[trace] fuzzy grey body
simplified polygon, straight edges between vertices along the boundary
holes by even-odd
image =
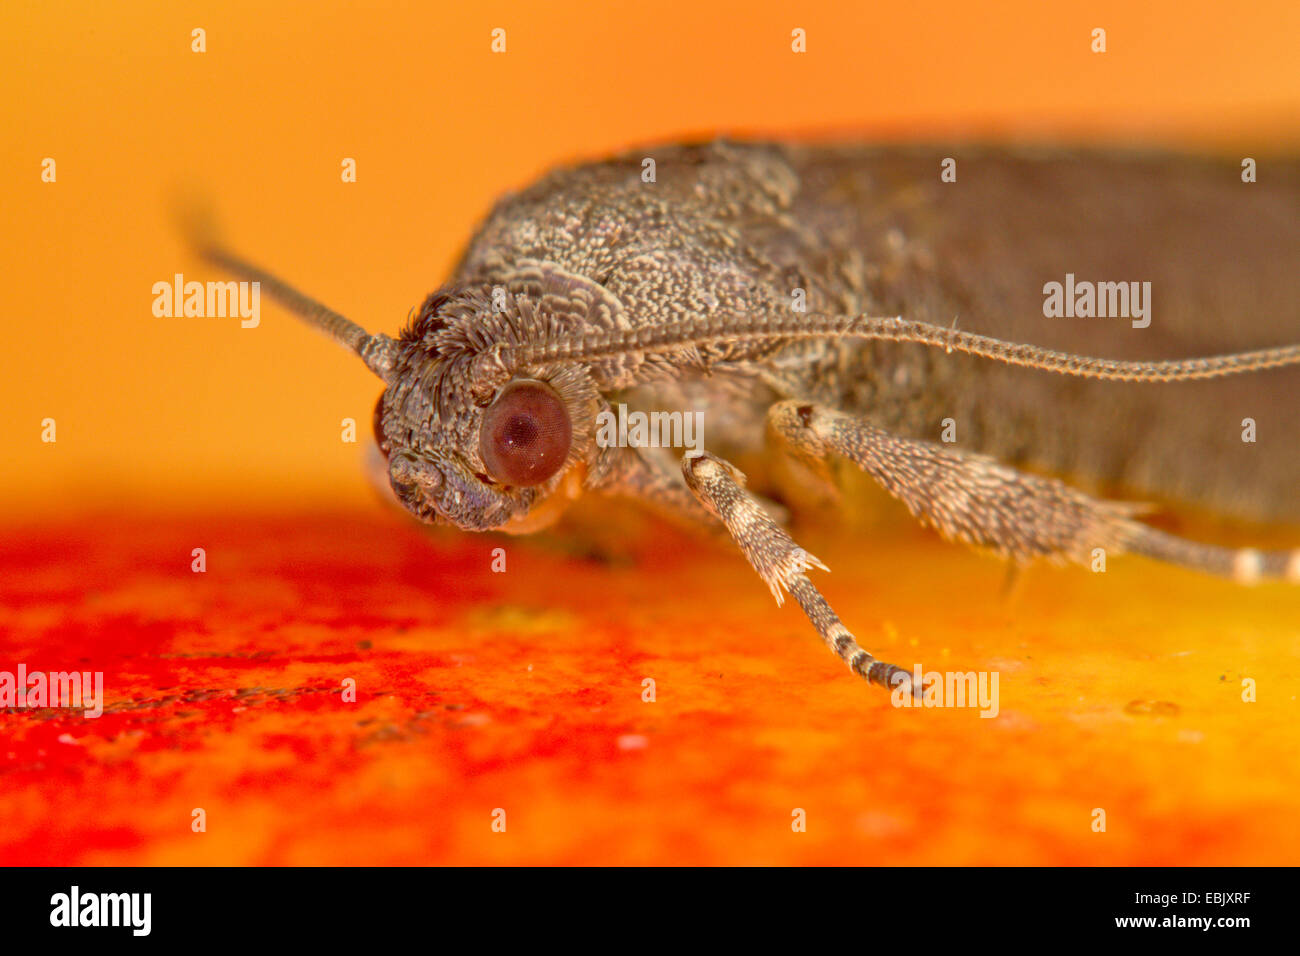
[[[1300,338],[1300,161],[1261,161],[1259,183],[1243,184],[1238,163],[1152,154],[713,143],[642,150],[611,161],[564,169],[499,202],[469,245],[449,284],[464,288],[509,282],[522,262],[547,262],[604,290],[622,305],[621,320],[635,327],[673,322],[691,314],[790,313],[792,289],[805,289],[809,313],[894,315],[1073,352],[1133,359],[1239,351]],[[908,438],[938,440],[943,419],[954,419],[958,447],[1063,476],[1095,490],[1205,507],[1256,519],[1300,519],[1300,418],[1294,414],[1300,369],[1164,386],[1069,379],[913,344],[851,340],[704,346],[658,376],[610,374],[611,393],[647,406],[704,408],[711,448],[729,457],[759,451],[767,406],[784,398],[816,401],[861,414],[874,424]],[[1046,318],[1042,285],[1069,274],[1095,281],[1151,281],[1151,325],[1138,330],[1125,318]],[[957,182],[940,182],[940,162],[949,155],[957,160]],[[1241,442],[1243,418],[1257,421],[1259,442]],[[643,159],[655,159],[655,183],[643,181]]]
[[[792,594],[829,648],[858,676],[895,690],[911,682],[907,672],[862,648],[807,575],[822,563],[798,545],[759,496],[763,461],[851,462],[942,536],[1020,563],[1043,560],[1104,568],[1107,554],[1138,554],[1239,581],[1300,580],[1300,550],[1235,549],[1187,540],[1143,522],[1137,506],[1096,496],[1103,489],[1263,519],[1299,518],[1300,426],[1293,411],[1300,386],[1299,163],[1262,160],[1257,183],[1243,183],[1236,163],[1151,155],[716,144],[662,147],[554,173],[494,207],[447,284],[431,295],[398,339],[372,333],[213,243],[204,252],[352,349],[388,385],[374,413],[376,437],[396,499],[418,518],[471,531],[535,532],[585,493],[626,495],[686,520],[720,523],[779,601]],[[704,413],[704,446],[683,455],[678,469],[660,447],[602,440],[596,424],[617,402]],[[1137,329],[1129,317],[1049,319],[1043,302],[1048,285],[1069,275],[1086,282],[1151,284]],[[941,161],[956,159],[957,181],[941,180]],[[1243,442],[1244,419],[1253,419],[1257,442]]]

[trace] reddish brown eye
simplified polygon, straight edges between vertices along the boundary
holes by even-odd
[[[539,484],[553,476],[568,456],[572,437],[571,423],[563,402],[553,389],[540,381],[522,380],[509,384],[484,414],[480,429],[479,453],[490,476],[495,480],[507,485],[528,486]]]

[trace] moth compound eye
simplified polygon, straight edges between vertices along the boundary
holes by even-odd
[[[484,414],[480,428],[479,453],[491,477],[502,484],[520,486],[537,485],[552,477],[567,458],[572,438],[572,426],[563,402],[553,389],[540,381],[522,380],[509,384]]]

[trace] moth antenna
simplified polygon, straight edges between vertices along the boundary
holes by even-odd
[[[568,361],[591,361],[634,353],[646,353],[742,340],[788,340],[818,338],[862,338],[913,343],[965,353],[1001,362],[1070,376],[1129,382],[1169,382],[1198,380],[1300,364],[1300,345],[1281,346],[1262,350],[1198,358],[1152,361],[1128,361],[1081,356],[896,317],[794,315],[773,319],[765,316],[689,319],[654,328],[586,336],[573,340],[527,343],[507,350],[516,366]]]
[[[389,336],[369,333],[359,325],[294,288],[282,280],[227,250],[212,238],[212,231],[207,222],[192,217],[186,226],[192,245],[204,259],[245,281],[256,282],[272,299],[360,356],[370,370],[386,382],[391,380],[398,346]]]
[[[1300,345],[1288,345],[1253,351],[1198,358],[1146,361],[1129,361],[1090,357],[1006,341],[974,333],[948,329],[896,317],[891,319],[867,319],[855,320],[879,327],[879,331],[865,332],[866,337],[892,341],[911,342],[962,352],[1009,364],[1078,377],[1131,382],[1170,382],[1206,379],[1300,364]]]

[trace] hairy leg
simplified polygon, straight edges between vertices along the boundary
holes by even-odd
[[[912,681],[906,670],[876,659],[859,645],[806,575],[811,567],[826,569],[824,564],[796,544],[789,535],[744,488],[745,477],[730,464],[708,453],[686,456],[681,465],[687,485],[705,507],[719,518],[754,568],[768,585],[779,605],[783,603],[783,588],[795,598],[828,646],[857,674],[872,683],[891,689]],[[919,693],[921,688],[912,686],[912,693]]]
[[[851,460],[872,475],[890,493],[903,502],[915,517],[947,538],[988,550],[1020,564],[1039,558],[1088,564],[1097,548],[1109,554],[1136,553],[1247,583],[1270,577],[1300,582],[1300,550],[1274,551],[1226,548],[1194,542],[1152,528],[1135,519],[1141,506],[1093,498],[1057,480],[1018,471],[985,456],[960,451],[940,444],[900,438],[873,426],[858,417],[819,405],[789,401],[771,407],[768,427],[796,456],[813,463],[835,456]]]

